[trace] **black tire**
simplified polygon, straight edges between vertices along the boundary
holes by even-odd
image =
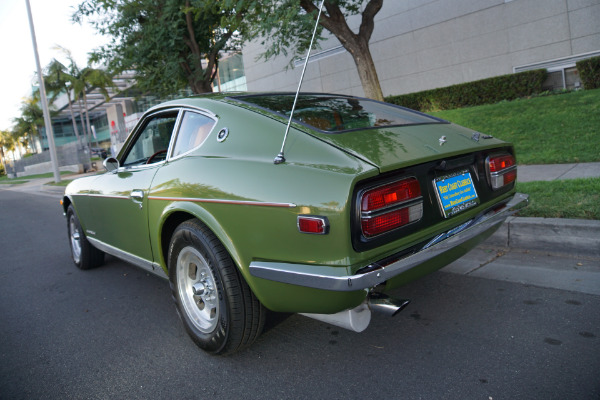
[[[255,296],[241,275],[229,254],[215,235],[203,224],[197,220],[189,220],[178,226],[171,239],[168,256],[169,276],[173,298],[180,316],[189,335],[200,348],[212,354],[230,354],[252,344],[261,333],[264,325],[266,310]]]
[[[103,264],[104,260],[104,253],[93,246],[87,239],[72,205],[69,205],[67,212],[67,225],[69,241],[71,251],[71,255],[74,263],[77,267],[83,270],[94,268]]]

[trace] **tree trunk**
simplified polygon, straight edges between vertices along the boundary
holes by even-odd
[[[362,13],[362,19],[358,34],[355,34],[348,25],[346,19],[337,2],[326,0],[324,4],[328,15],[322,15],[320,21],[320,25],[330,32],[335,35],[342,45],[351,55],[356,65],[363,89],[366,97],[380,101],[384,101],[384,99],[379,80],[369,47],[369,42],[374,29],[374,17],[380,10],[383,4],[383,0],[369,0]],[[300,0],[301,7],[308,13],[312,12],[316,19],[317,8],[312,0]]]
[[[84,91],[83,95],[85,111],[86,121],[86,126],[88,134],[89,140],[90,146],[91,144],[92,135],[91,130],[89,116],[88,108],[87,99],[86,93]]]
[[[368,44],[360,43],[357,44],[358,49],[354,51],[354,46],[352,46],[353,50],[347,48],[350,53],[351,54],[356,65],[360,80],[366,97],[372,99],[380,101],[384,101],[384,97],[378,77],[377,73]]]
[[[87,134],[90,132],[87,132],[85,122],[84,116],[84,112],[82,112],[80,111],[80,118],[83,130],[84,130],[83,135],[85,139],[86,143],[85,143],[88,147],[90,142]],[[78,100],[80,109],[81,111],[83,108],[81,98]]]
[[[205,80],[199,80],[201,79],[196,80],[191,76],[189,76],[188,81],[192,90],[193,93],[196,94],[209,93],[213,92],[212,82],[208,82]]]
[[[76,121],[73,110],[71,98],[70,100],[70,91],[65,87],[66,92],[68,97],[68,103],[71,116],[75,135],[76,135],[77,143],[78,141],[80,147],[82,145],[78,130]]]

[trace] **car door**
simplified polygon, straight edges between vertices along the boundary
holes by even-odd
[[[120,167],[115,171],[106,173],[98,178],[95,185],[98,189],[93,200],[94,226],[90,228],[94,234],[93,238],[108,246],[112,253],[136,263],[153,261],[148,226],[148,191],[155,174],[164,164],[173,133],[178,121],[179,109],[156,112],[147,116],[139,124],[131,139],[126,142],[124,151],[119,156]]]

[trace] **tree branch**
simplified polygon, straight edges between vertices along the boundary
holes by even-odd
[[[381,10],[383,4],[383,0],[371,0],[367,5],[362,14],[362,19],[360,28],[358,36],[362,38],[367,44],[370,39],[374,29],[374,18],[377,13]]]
[[[186,27],[188,32],[189,38],[185,41],[188,46],[193,54],[197,56],[198,64],[197,66],[201,72],[202,68],[201,59],[202,53],[198,45],[195,35],[192,14],[190,10],[190,4],[189,0],[186,0],[186,9],[189,9],[185,14],[186,23]]]

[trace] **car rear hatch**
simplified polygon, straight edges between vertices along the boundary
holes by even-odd
[[[383,173],[419,163],[427,162],[435,159],[446,158],[500,146],[503,142],[493,138],[453,124],[445,123],[432,123],[428,124],[388,127],[349,131],[341,133],[327,133],[316,131],[310,131],[312,135],[377,167]]]

